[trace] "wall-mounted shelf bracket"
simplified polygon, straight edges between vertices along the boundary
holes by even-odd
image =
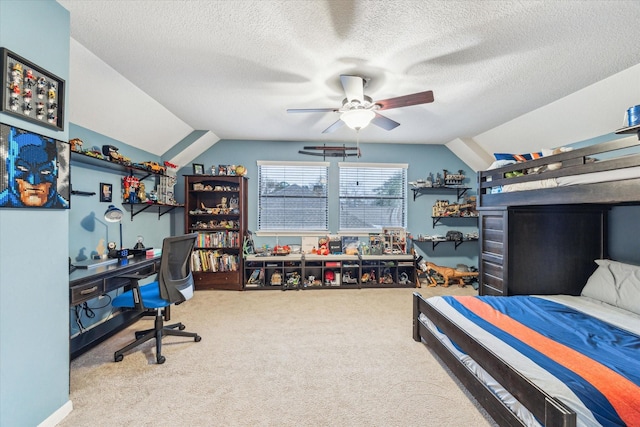
[[[458,201],[471,187],[450,187],[442,186],[440,187],[415,187],[410,189],[413,191],[413,200],[415,201],[417,197],[423,194],[431,192],[435,192],[439,190],[456,190],[457,197]]]
[[[158,214],[158,218],[159,218],[165,214],[169,213],[170,212],[180,206],[167,206],[161,207],[159,204]],[[164,211],[163,209],[164,207]]]
[[[432,250],[436,250],[434,249],[441,243],[454,243],[454,250],[458,250],[456,249],[462,244],[467,242],[471,242],[478,241],[478,239],[466,239],[457,241],[449,240],[438,240],[434,241],[430,240],[413,240],[414,243],[416,243],[431,242],[432,246]]]
[[[471,218],[476,219],[478,218],[477,214],[476,216],[444,216],[432,217],[432,224],[434,228],[442,219],[447,218],[462,219]]]
[[[162,204],[140,203],[136,204],[128,203],[124,206],[129,206],[131,210],[131,222],[135,216],[145,211],[150,208],[155,207],[158,209],[158,219],[165,214],[170,212],[176,208],[185,206],[183,205],[170,205]]]
[[[75,190],[71,190],[71,194],[73,195],[90,196],[96,195],[96,193],[94,192],[79,191]]]

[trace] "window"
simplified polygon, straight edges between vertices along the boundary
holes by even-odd
[[[407,164],[375,164],[353,163],[339,163],[340,173],[340,193],[339,197],[340,213],[340,231],[373,230],[378,230],[383,227],[407,227]]]
[[[258,231],[328,231],[328,194],[327,190],[328,172],[329,162],[282,162],[258,161],[259,177],[258,189],[259,193],[258,208]]]

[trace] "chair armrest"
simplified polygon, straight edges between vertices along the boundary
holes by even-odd
[[[119,278],[130,279],[130,283],[131,289],[127,292],[131,292],[134,306],[133,309],[141,311],[147,311],[148,309],[143,305],[140,289],[139,280],[143,278],[149,276],[133,274],[128,275],[128,274],[116,276]]]
[[[157,272],[149,272],[151,273],[142,274],[138,273],[132,274],[126,274],[116,276],[119,278],[124,278],[134,280],[138,280],[146,278],[151,276],[157,274]]]
[[[149,272],[151,273],[140,274],[142,273],[126,274],[118,275],[117,278],[127,279],[131,280],[131,290],[135,309],[143,311],[149,310],[144,306],[140,292],[140,287],[138,281],[151,276],[157,274],[157,272]]]

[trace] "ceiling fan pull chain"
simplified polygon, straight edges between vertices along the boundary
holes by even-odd
[[[359,133],[360,129],[357,129],[356,132],[356,161],[357,163],[360,156],[359,141]],[[356,186],[359,186],[359,180],[356,181]]]

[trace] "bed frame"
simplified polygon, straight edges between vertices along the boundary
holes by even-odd
[[[622,150],[629,148],[636,153],[640,147],[640,132],[638,138],[630,137],[598,144],[575,150],[503,167],[478,173],[478,189],[477,208],[491,207],[570,204],[620,204],[640,201],[640,178],[589,184],[550,188],[531,191],[521,191],[491,194],[491,187],[568,176],[640,166],[640,154],[625,154]],[[505,177],[506,173],[520,170],[545,166],[557,162],[562,162],[562,167],[556,170],[549,170],[539,173],[509,178]],[[611,158],[590,162],[588,158],[598,158],[602,156]]]
[[[479,210],[486,210],[516,207],[536,206],[543,209],[560,205],[582,205],[586,208],[595,205],[640,205],[640,178],[598,183],[549,188],[532,191],[521,191],[491,194],[491,187],[563,176],[568,176],[640,166],[640,126],[618,130],[616,133],[638,134],[638,137],[624,138],[501,168],[478,173],[478,185],[477,206]],[[576,414],[568,407],[535,385],[499,357],[445,317],[442,313],[426,302],[418,292],[413,295],[413,339],[419,342],[425,342],[442,360],[499,425],[522,426],[523,422],[444,345],[431,331],[420,322],[419,318],[422,313],[504,387],[541,422],[546,426],[557,426],[568,427],[576,425]],[[548,165],[562,161],[562,168],[540,173],[511,178],[505,177],[508,172]],[[599,158],[597,162],[588,162],[589,157]]]
[[[480,404],[500,426],[524,426],[523,422],[483,383],[463,364],[431,332],[419,319],[421,314],[425,314],[434,324],[466,353],[472,356],[474,360],[526,407],[546,426],[555,427],[572,427],[576,425],[576,414],[561,402],[535,385],[495,354],[473,338],[462,329],[452,323],[436,309],[427,303],[419,293],[413,292],[413,337],[415,341],[424,342],[435,352]]]

